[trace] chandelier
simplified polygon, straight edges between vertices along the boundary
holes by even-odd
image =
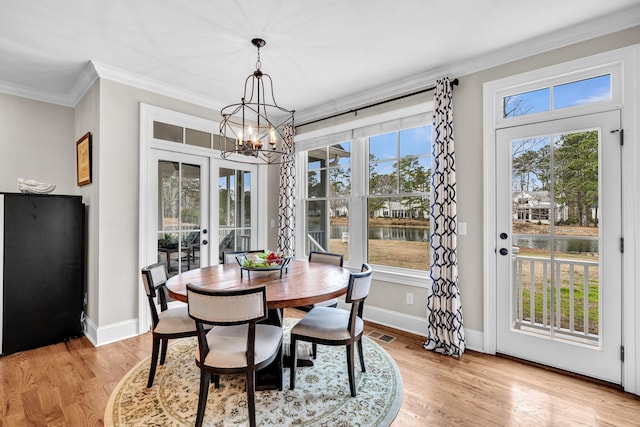
[[[261,71],[260,50],[266,43],[263,39],[255,38],[250,41],[257,49],[256,70],[246,78],[243,96],[240,103],[232,104],[221,109],[222,120],[219,127],[221,158],[247,163],[255,163],[278,164],[293,160],[293,150],[288,147],[289,140],[293,138],[294,110],[288,110],[279,106],[276,102],[273,93],[273,84],[270,76]]]

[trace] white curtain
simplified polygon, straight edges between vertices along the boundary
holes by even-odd
[[[284,141],[283,142],[283,149],[285,152],[285,160],[280,166],[279,212],[279,218],[278,251],[290,256],[295,256],[295,246],[294,242],[295,234],[295,168],[294,129],[292,124],[288,124],[283,130]]]
[[[427,302],[427,313],[428,329],[427,340],[423,345],[425,349],[453,356],[460,357],[465,349],[465,339],[461,301],[458,283],[457,250],[456,180],[453,129],[452,85],[447,77],[436,81],[434,97],[434,112],[433,121],[434,135],[432,165],[433,198],[431,205],[431,234],[430,239],[433,255],[431,262],[430,275],[432,282]]]

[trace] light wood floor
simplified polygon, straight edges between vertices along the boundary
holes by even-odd
[[[395,360],[402,374],[404,393],[401,410],[393,423],[393,427],[462,425],[485,426],[570,426],[576,425],[621,426],[640,425],[640,398],[605,384],[600,384],[502,357],[490,356],[468,350],[460,360],[422,350],[420,337],[375,325],[368,325],[365,333],[378,332],[395,337],[391,343],[379,342]],[[141,336],[97,348],[84,338],[0,358],[0,426],[102,426],[104,413],[110,394],[123,375],[151,352],[151,334]],[[292,309],[285,314],[290,317],[298,317],[301,313]]]

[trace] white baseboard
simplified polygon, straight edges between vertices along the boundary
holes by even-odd
[[[138,330],[138,320],[134,319],[122,322],[115,323],[97,328],[90,318],[86,318],[86,326],[85,335],[95,347],[104,345],[139,335]]]
[[[364,310],[365,320],[396,329],[414,334],[425,338],[427,327],[425,318],[414,316],[369,305],[366,305]],[[122,322],[115,323],[97,328],[90,318],[87,318],[85,336],[97,347],[124,339],[139,335],[138,330],[138,320],[134,319]],[[465,328],[465,334],[466,348],[475,351],[483,352],[483,332],[472,330]],[[344,302],[339,300],[339,305],[343,308],[349,308]]]
[[[425,318],[405,314],[369,305],[365,305],[364,314],[364,319],[375,323],[414,334],[422,337],[426,337],[426,333],[427,327]],[[478,331],[472,330],[465,328],[465,340],[467,349],[476,351],[483,352],[483,333]],[[348,308],[341,300],[339,304]]]

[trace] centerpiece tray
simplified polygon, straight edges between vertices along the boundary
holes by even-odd
[[[288,272],[287,268],[293,257],[289,256],[273,255],[269,258],[271,253],[265,251],[265,253],[255,254],[241,254],[235,257],[241,269],[241,278],[246,270],[248,275],[252,271],[279,271],[282,278],[282,271]]]

